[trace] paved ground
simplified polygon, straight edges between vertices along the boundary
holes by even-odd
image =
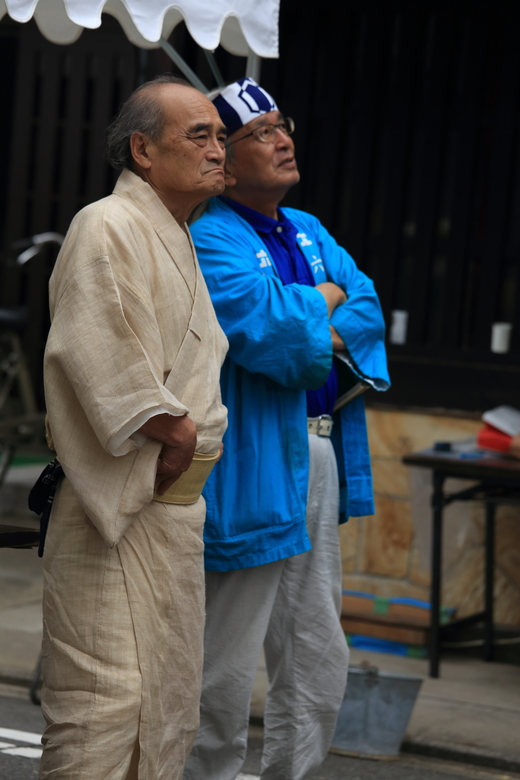
[[[487,770],[469,765],[430,760],[403,755],[395,761],[382,762],[357,759],[330,754],[321,768],[308,776],[309,780],[519,780],[520,775],[509,772]],[[0,685],[0,780],[37,780],[40,749],[38,745],[43,726],[40,709],[29,702],[21,690]],[[248,755],[242,774],[237,780],[258,780],[262,739],[262,728],[251,727]]]
[[[41,753],[41,747],[38,743],[42,732],[44,723],[40,708],[32,704],[28,699],[27,693],[21,689],[11,688],[7,686],[0,686],[0,780],[37,780],[38,774],[39,757]]]
[[[520,769],[520,666],[484,662],[478,659],[463,657],[444,659],[441,665],[441,679],[428,679],[427,661],[369,652],[352,650],[351,663],[358,666],[365,660],[382,670],[399,674],[424,676],[424,680],[406,731],[405,745],[408,749],[432,752],[443,757],[461,756],[478,761],[495,761],[497,765],[516,770]],[[251,713],[258,718],[262,718],[267,684],[265,668],[261,660],[256,679]]]
[[[383,761],[365,760],[329,754],[322,767],[307,776],[307,780],[487,780],[518,780],[520,774],[482,769],[475,766],[402,755],[394,761]],[[251,728],[248,753],[242,776],[245,780],[258,780],[260,765],[262,729]],[[240,774],[238,780],[242,780]]]
[[[35,550],[0,549],[0,681],[15,679],[23,680],[29,677],[37,658],[41,642],[41,603],[43,576],[43,565]],[[0,490],[0,522],[34,528],[38,528],[38,518],[27,509],[28,488],[35,482],[43,468],[42,464],[11,469],[8,473],[6,482]]]
[[[358,665],[365,660],[385,671],[424,676],[424,682],[407,729],[405,747],[414,750],[431,751],[437,756],[487,762],[503,768],[503,774],[490,774],[475,768],[462,777],[517,777],[508,770],[520,770],[520,667],[494,663],[487,664],[477,659],[457,657],[443,658],[440,680],[427,678],[427,661],[353,650],[351,657],[352,663]],[[7,550],[0,550],[0,683],[9,681],[27,684],[38,658],[41,636],[42,563],[35,550]],[[405,780],[423,775],[434,780],[460,776],[460,765],[438,767],[411,756],[401,758],[398,763],[381,763],[330,756],[325,769],[332,774],[316,774],[313,778],[331,778]],[[0,492],[0,517],[6,522],[35,527],[38,520],[26,510],[27,486],[32,485],[42,466],[11,469],[8,482]],[[0,727],[39,733],[41,726],[39,712],[33,705],[15,699],[6,701],[0,708]],[[15,748],[0,748],[0,780],[36,777],[36,760],[4,753],[22,745],[14,739]],[[261,665],[258,671],[251,713],[258,718],[262,717],[267,683],[265,670]],[[258,773],[258,744],[255,735],[246,771]],[[27,726],[12,726],[18,716],[27,720]],[[4,736],[0,733],[0,742],[13,742]]]

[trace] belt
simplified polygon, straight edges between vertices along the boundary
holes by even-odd
[[[219,457],[220,452],[213,453],[208,455],[195,452],[193,459],[188,470],[182,474],[180,478],[162,495],[155,492],[153,498],[154,501],[166,503],[187,505],[195,503],[199,498],[206,482],[213,468]]]
[[[316,418],[307,418],[308,429],[308,433],[315,434],[324,437],[330,437],[332,432],[333,422],[331,415],[321,415]]]

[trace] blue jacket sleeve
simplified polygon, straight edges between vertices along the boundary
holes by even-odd
[[[192,225],[191,230],[199,261],[219,321],[229,341],[229,354],[232,360],[252,373],[260,373],[288,388],[299,389],[314,389],[323,385],[331,369],[332,350],[327,307],[324,297],[314,288],[296,284],[284,286],[279,278],[261,271],[251,236],[239,217],[220,214],[214,217],[208,213]],[[262,241],[253,236],[261,247]]]
[[[384,341],[385,335],[385,325],[379,301],[372,281],[358,269],[352,257],[340,246],[316,218],[306,214],[305,218],[312,223],[309,227],[317,240],[328,279],[342,288],[347,295],[347,302],[335,309],[329,323],[335,328],[345,344],[357,373],[362,377],[374,380],[374,386],[379,390],[386,390],[389,386],[389,382]]]

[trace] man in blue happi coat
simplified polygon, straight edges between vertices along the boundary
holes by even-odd
[[[184,780],[235,780],[246,754],[249,707],[257,663],[263,645],[269,677],[261,776],[264,780],[299,780],[325,759],[346,685],[348,650],[339,620],[341,597],[341,565],[338,535],[340,516],[340,482],[346,487],[340,520],[374,513],[363,399],[360,395],[331,420],[338,392],[338,374],[332,350],[343,350],[354,375],[380,390],[388,388],[382,313],[373,285],[314,216],[278,205],[299,178],[292,139],[293,122],[280,113],[273,99],[249,77],[223,89],[213,100],[228,131],[225,193],[209,202],[206,212],[191,228],[198,256],[220,324],[231,344],[221,377],[223,399],[230,412],[224,455],[206,485],[207,518],[205,527],[207,616],[200,731],[185,771]]]

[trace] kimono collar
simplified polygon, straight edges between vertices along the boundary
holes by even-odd
[[[193,298],[195,298],[197,286],[197,279],[200,272],[196,258],[196,251],[187,225],[180,226],[150,185],[138,176],[126,168],[120,175],[114,189],[113,194],[129,201],[148,221],[159,237],[164,246],[184,278]]]
[[[157,232],[172,231],[176,234],[177,241],[182,236],[189,242],[187,226],[181,226],[175,219],[150,185],[138,176],[128,169],[124,169],[120,175],[113,190],[113,194],[129,200],[145,215]]]

